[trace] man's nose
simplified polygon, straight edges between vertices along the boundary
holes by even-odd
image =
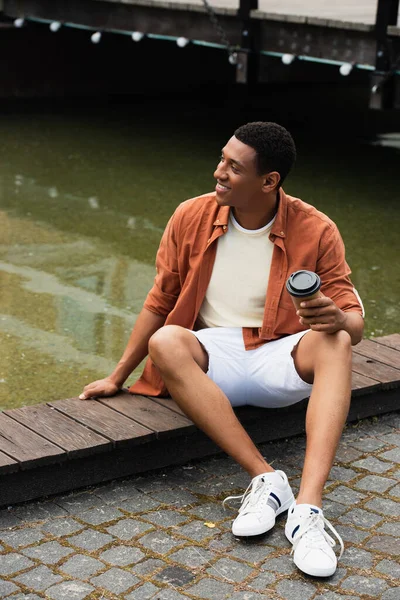
[[[219,163],[214,173],[214,178],[217,179],[224,179],[226,176],[226,172],[221,163]]]

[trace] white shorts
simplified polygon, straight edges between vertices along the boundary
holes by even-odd
[[[303,381],[297,373],[291,353],[294,347],[308,330],[267,343],[254,350],[245,350],[241,328],[231,328],[217,327],[192,332],[203,345],[209,356],[209,362],[207,375],[223,390],[233,407],[247,405],[270,408],[282,407],[294,404],[309,396],[313,386]]]

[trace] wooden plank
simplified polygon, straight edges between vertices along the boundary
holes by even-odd
[[[398,387],[400,382],[400,370],[394,368],[364,356],[354,351],[353,350],[352,371],[374,379],[381,382],[384,387]]]
[[[307,23],[311,25],[323,27],[327,27],[339,29],[344,30],[354,30],[358,31],[367,32],[373,31],[375,25],[343,20],[341,19],[327,19],[319,17],[307,17]]]
[[[184,416],[185,416],[185,414],[175,401],[171,398],[149,397],[147,397],[158,404],[162,406],[164,406],[175,412]]]
[[[285,15],[289,17],[301,14],[329,19],[342,19],[348,21],[367,23],[373,24],[375,20],[377,0],[339,0],[332,2],[317,0],[277,0],[258,0],[258,6],[261,11],[270,11],[265,14],[272,15],[285,11]],[[191,3],[195,7],[202,8],[201,0],[173,0],[173,2],[167,2],[164,0],[99,0],[103,2],[120,3],[121,1],[125,4],[137,6],[141,5],[154,6],[152,7],[163,6],[166,8],[175,8],[179,7],[185,11]],[[239,6],[239,0],[215,0],[211,3],[214,11],[222,10],[223,7],[230,7],[236,10]]]
[[[375,389],[381,387],[381,383],[376,380],[361,374],[354,371],[352,373],[352,383],[351,381],[352,388],[352,392],[358,395],[362,393],[367,393],[367,390]]]
[[[0,507],[19,502],[72,490],[136,474],[174,465],[183,464],[189,460],[217,454],[221,452],[214,443],[201,432],[197,431],[189,436],[180,436],[179,443],[173,438],[167,438],[163,440],[155,440],[139,447],[132,453],[132,448],[120,446],[105,454],[83,457],[76,460],[65,461],[62,465],[51,465],[22,473],[8,474],[1,478],[0,493]]]
[[[19,463],[13,459],[9,456],[1,452],[0,453],[0,475],[2,475],[6,473],[13,472],[19,470]]]
[[[47,464],[50,462],[58,462],[66,459],[67,455],[64,450],[48,441],[21,425],[4,414],[0,412],[0,451],[8,455],[18,462],[22,468],[30,468],[39,464]]]
[[[400,333],[396,333],[391,335],[374,338],[374,340],[378,342],[380,344],[394,349],[400,351]]]
[[[6,415],[64,449],[68,453],[69,459],[72,456],[76,457],[103,451],[112,444],[110,440],[95,433],[83,425],[48,406],[44,404],[3,411]]]
[[[124,392],[122,392],[114,397],[98,399],[101,403],[130,418],[150,429],[156,432],[157,437],[168,437],[175,436],[186,433],[195,428],[194,424],[186,417],[179,414],[153,401],[149,398],[142,396],[134,395]]]
[[[400,353],[399,351],[381,344],[375,341],[364,339],[354,349],[356,353],[372,359],[397,369],[400,369]]]
[[[83,401],[76,398],[69,399],[48,403],[49,406],[53,407],[58,411],[66,415],[89,428],[96,433],[102,435],[110,440],[115,444],[134,444],[141,443],[155,437],[155,434],[149,429],[122,415],[102,404],[96,400],[87,400]]]
[[[300,15],[288,15],[280,13],[272,13],[263,11],[256,9],[252,9],[250,13],[251,18],[262,20],[270,21],[287,22],[299,24],[305,24],[307,21],[307,17]]]

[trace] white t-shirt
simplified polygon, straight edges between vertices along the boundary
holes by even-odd
[[[226,233],[218,238],[218,243],[215,261],[211,277],[206,294],[199,313],[201,325],[208,327],[261,327],[263,320],[265,302],[274,245],[268,238],[275,218],[262,228],[255,230],[249,230],[242,228],[230,212],[230,225]]]

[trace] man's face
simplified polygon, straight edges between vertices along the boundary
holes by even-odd
[[[214,173],[214,178],[218,181],[215,189],[217,203],[222,206],[230,206],[242,209],[251,208],[252,201],[256,196],[258,201],[263,193],[263,188],[266,176],[259,176],[256,169],[256,151],[233,136],[222,150],[221,158]]]

